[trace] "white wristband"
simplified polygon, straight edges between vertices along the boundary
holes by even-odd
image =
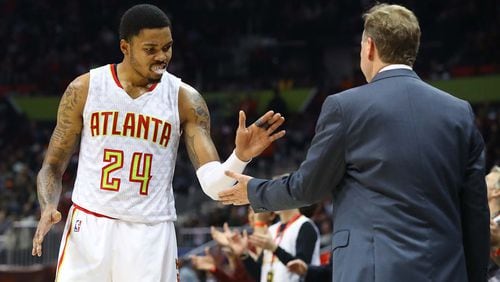
[[[239,160],[234,151],[223,164],[217,161],[209,162],[201,166],[196,172],[199,181],[204,193],[211,197],[213,200],[219,200],[218,193],[231,187],[236,181],[232,178],[225,175],[225,171],[233,171],[239,173],[243,172],[246,166],[250,161],[246,162]]]

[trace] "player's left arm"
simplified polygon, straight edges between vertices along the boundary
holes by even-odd
[[[197,171],[198,178],[205,193],[214,199],[218,198],[217,194],[221,189],[225,189],[231,186],[235,181],[225,175],[224,171],[229,170],[242,172],[248,162],[254,157],[258,155],[274,141],[284,136],[285,131],[275,132],[280,125],[284,122],[284,118],[280,114],[270,111],[260,117],[258,121],[248,127],[245,126],[246,120],[244,112],[240,111],[238,128],[235,141],[236,145],[234,152],[224,163],[220,163],[220,159],[210,134],[210,116],[207,105],[201,95],[193,88],[186,84],[182,84],[179,91],[179,108],[181,123],[184,134],[184,139],[188,154],[193,165]]]
[[[219,156],[210,135],[210,116],[207,105],[201,95],[193,88],[186,84],[182,84],[179,91],[179,111],[184,137],[186,148],[190,159],[196,171],[201,166],[209,162],[220,160]]]

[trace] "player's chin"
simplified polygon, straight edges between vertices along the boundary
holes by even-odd
[[[151,82],[155,83],[160,82],[161,79],[163,74],[160,74],[153,72],[149,75],[148,80]]]

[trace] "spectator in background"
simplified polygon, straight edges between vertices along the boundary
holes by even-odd
[[[226,248],[222,248],[222,251],[225,255],[228,260],[229,267],[232,268],[230,272],[224,270],[222,266],[217,264],[215,257],[211,253],[210,249],[206,247],[204,256],[195,256],[191,257],[191,263],[195,269],[208,272],[215,277],[217,281],[224,282],[252,282],[254,281],[250,275],[246,272],[245,268],[240,259],[233,254],[230,249]]]
[[[237,232],[228,237],[229,245],[235,254],[244,258],[243,260],[248,272],[252,274],[255,280],[263,282],[270,281],[299,281],[301,277],[287,270],[286,265],[289,261],[299,258],[308,263],[314,265],[319,265],[319,237],[318,232],[312,221],[306,217],[300,214],[298,209],[291,210],[281,211],[275,212],[280,216],[280,221],[270,226],[268,232],[264,233],[254,233],[250,236],[244,231],[242,236]],[[249,256],[249,244],[261,248],[264,250],[257,259]]]
[[[486,181],[488,194],[488,201],[490,212],[491,217],[490,228],[490,257],[492,261],[489,268],[489,282],[496,282],[500,281],[500,272],[499,268],[500,264],[500,167],[494,166],[486,177]]]
[[[223,225],[224,232],[218,231],[215,227],[211,226],[211,234],[213,239],[218,243],[228,260],[231,271],[229,272],[223,270],[222,266],[218,265],[214,257],[211,253],[209,249],[205,249],[205,256],[191,256],[191,262],[196,269],[209,272],[219,281],[232,281],[236,282],[245,281],[254,281],[254,280],[245,269],[240,258],[236,256],[229,246],[228,238],[232,236],[232,234],[227,223]],[[255,214],[249,206],[248,213],[248,220],[249,224],[253,229],[253,233],[258,233],[267,232],[267,226],[271,224],[274,219],[275,215],[271,212]],[[251,256],[256,259],[263,250],[249,247]]]
[[[500,166],[494,166],[486,177],[486,181],[488,194],[488,203],[492,220],[492,221],[500,223]]]

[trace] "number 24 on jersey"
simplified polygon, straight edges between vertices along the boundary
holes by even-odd
[[[148,192],[149,183],[152,177],[151,170],[152,159],[153,155],[146,153],[134,152],[132,156],[129,177],[129,182],[136,182],[140,184],[139,194],[147,196]],[[102,190],[119,191],[122,179],[109,176],[111,173],[123,168],[124,160],[124,152],[120,150],[104,149],[103,162],[109,163],[102,168],[101,185]]]

